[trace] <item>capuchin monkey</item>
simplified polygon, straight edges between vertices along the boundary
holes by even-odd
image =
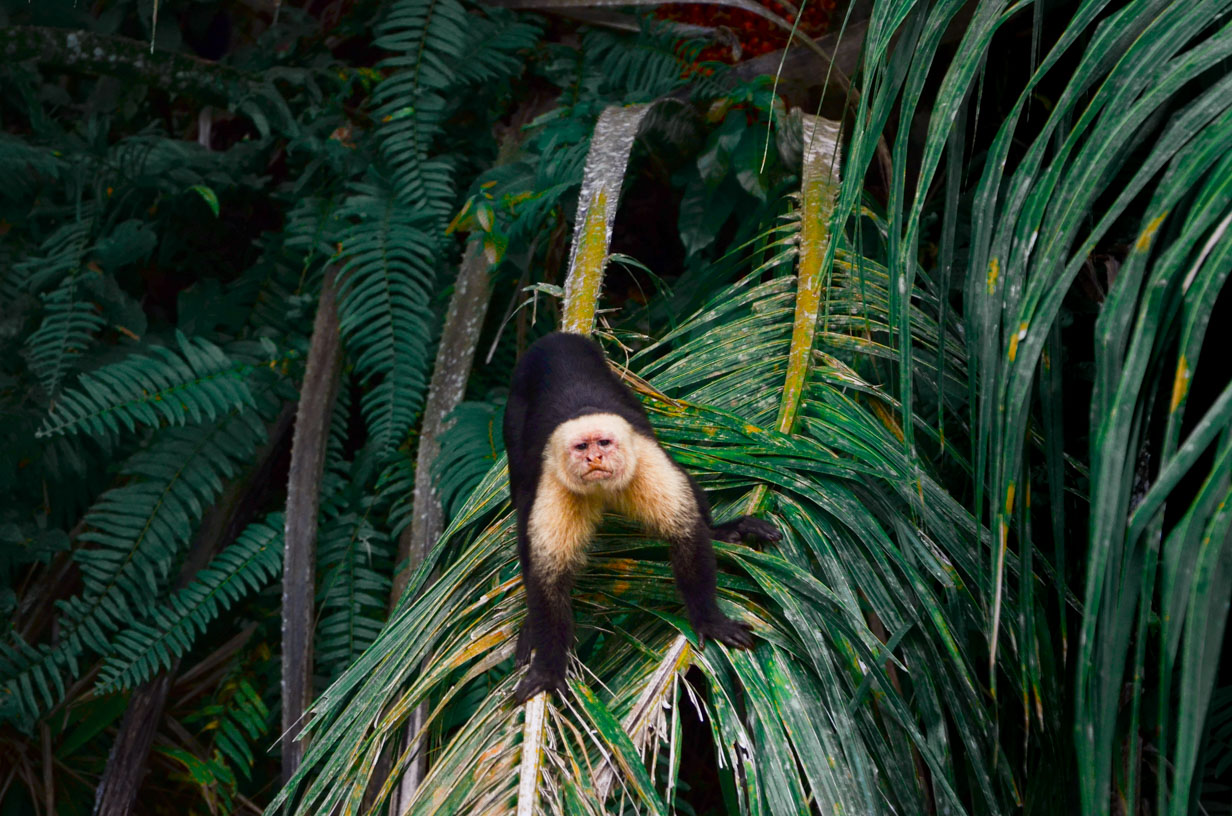
[[[567,655],[573,636],[571,593],[574,577],[585,559],[587,546],[605,510],[616,511],[639,522],[669,542],[673,573],[700,645],[710,638],[734,647],[748,648],[753,644],[750,627],[725,616],[716,604],[716,563],[711,539],[733,542],[755,538],[776,542],[782,536],[773,525],[747,515],[715,526],[704,494],[694,481],[659,445],[641,403],[610,369],[598,345],[578,334],[554,333],[537,340],[517,362],[503,424],[513,502],[517,517],[519,558],[529,613],[516,645],[517,666],[534,659],[513,694],[518,705],[543,690],[563,690]]]

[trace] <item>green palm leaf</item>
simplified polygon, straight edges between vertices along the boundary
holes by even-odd
[[[1185,814],[1196,800],[1196,770],[1223,628],[1198,615],[1229,601],[1218,553],[1224,528],[1219,506],[1232,467],[1219,444],[1213,458],[1201,459],[1228,421],[1225,382],[1209,365],[1202,372],[1215,386],[1199,420],[1181,424],[1210,315],[1227,276],[1230,165],[1225,150],[1231,135],[1228,4],[1146,0],[1115,5],[1097,0],[1077,4],[1001,121],[974,184],[969,226],[961,207],[946,206],[946,251],[966,276],[963,305],[972,381],[971,423],[976,503],[997,537],[980,582],[991,595],[989,628],[995,657],[1008,614],[1009,575],[1017,567],[1020,612],[1013,630],[1021,657],[1017,673],[1039,711],[1049,637],[1036,622],[1035,569],[1058,577],[1057,597],[1066,598],[1064,494],[1068,472],[1061,426],[1060,358],[1067,297],[1095,251],[1129,233],[1127,249],[1094,328],[1094,380],[1090,409],[1090,477],[1081,489],[1090,502],[1074,725],[1082,812],[1106,815],[1118,799],[1135,808],[1150,772],[1158,813]],[[1024,5],[979,2],[952,60],[934,65],[939,32],[961,5],[948,3],[877,4],[870,22],[866,58],[869,115],[858,117],[838,219],[854,212],[863,175],[890,109],[908,116],[929,73],[940,80],[917,170],[910,179],[905,127],[893,147],[895,175],[887,214],[890,275],[911,283],[929,197],[944,158],[947,202],[957,202],[970,128],[965,118],[995,36]],[[1046,464],[1052,542],[1032,531],[1029,507],[1035,442]],[[910,347],[901,343],[898,398],[907,412],[915,386]],[[1059,90],[1047,110],[1026,112],[1045,83]],[[1060,607],[1061,652],[1052,659],[1065,664],[1065,606]],[[970,244],[962,254],[951,236],[969,228]],[[892,321],[902,337],[913,334],[901,313]],[[1188,472],[1201,488],[1179,487]],[[1046,400],[1038,420],[1033,413],[1037,395]],[[1148,761],[1140,734],[1157,757]]]

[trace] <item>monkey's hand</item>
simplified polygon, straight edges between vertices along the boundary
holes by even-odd
[[[557,673],[532,663],[531,667],[516,687],[513,693],[514,705],[521,705],[541,691],[554,691],[562,694],[565,689],[565,679],[563,673]]]
[[[707,637],[713,639],[731,647],[747,649],[752,647],[753,643],[752,628],[745,623],[733,620],[724,616],[718,617],[693,623],[694,628],[698,636],[699,648],[704,649]]]
[[[747,515],[712,527],[711,535],[716,540],[732,543],[748,543],[753,539],[759,539],[770,542],[779,541],[782,537],[781,533],[774,525],[760,519]]]

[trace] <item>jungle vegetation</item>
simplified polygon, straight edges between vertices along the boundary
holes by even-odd
[[[875,0],[611,6],[585,0],[0,0],[0,814],[292,813],[1209,814],[1232,812],[1232,675],[1224,649],[1232,579],[1232,383],[1227,366],[1232,230],[1232,0]],[[611,518],[577,587],[578,640],[568,693],[512,707],[513,644],[524,614],[499,426],[512,362],[537,335],[562,328],[593,334],[644,400],[663,442],[713,496],[717,517],[756,511],[785,532],[776,545],[719,545],[721,605],[757,630],[754,650],[700,649],[674,594],[663,543]]]

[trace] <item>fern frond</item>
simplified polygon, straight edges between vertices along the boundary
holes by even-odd
[[[432,466],[432,474],[446,519],[451,518],[461,507],[472,491],[499,458],[503,449],[500,406],[482,402],[463,402],[451,413],[446,423],[446,432],[441,435],[440,451]]]
[[[369,514],[372,500],[368,498],[325,522],[319,535],[318,554],[321,578],[318,600],[320,617],[315,636],[314,652],[319,673],[332,679],[362,653],[375,639],[384,624],[391,583],[389,578],[393,552],[392,539],[374,524]]]
[[[5,280],[2,294],[10,298],[20,291],[31,292],[43,292],[56,286],[80,269],[95,227],[92,208],[85,208],[78,220],[67,223],[53,231],[41,244],[38,251],[17,264],[5,273]]]
[[[254,755],[251,745],[259,740],[269,728],[269,709],[254,688],[246,679],[241,678],[234,684],[234,690],[229,689],[222,707],[222,726],[217,730],[215,744],[220,753],[247,778],[250,778]]]
[[[399,202],[421,209],[443,227],[454,202],[454,166],[449,156],[433,155],[432,145],[449,110],[445,93],[450,87],[468,41],[468,14],[457,0],[402,0],[393,4],[377,30],[376,45],[395,53],[379,65],[391,74],[374,91],[381,154],[390,165],[393,184]]]
[[[381,154],[391,167],[391,178],[400,202],[431,215],[440,226],[445,225],[455,197],[455,162],[449,154],[430,154],[431,143],[440,130],[439,123],[443,119],[448,107],[444,98],[435,94],[424,94],[411,105],[402,105],[386,114],[388,118],[381,129]]]
[[[81,593],[61,603],[60,633],[55,646],[19,647],[8,652],[1,696],[11,695],[19,712],[29,715],[53,703],[52,687],[63,693],[62,671],[74,677],[79,673],[78,659],[87,649],[102,654],[110,651],[109,634],[150,614],[170,572],[204,512],[222,490],[222,483],[250,461],[267,433],[258,413],[241,410],[210,425],[166,429],[151,445],[134,455],[121,471],[133,481],[105,492],[93,505],[83,521],[87,529],[78,539],[96,546],[74,552],[84,584]]]
[[[269,725],[269,709],[246,677],[240,676],[227,680],[222,684],[216,701],[184,719],[187,724],[204,723],[204,730],[212,735],[216,752],[212,765],[223,774],[222,784],[210,785],[213,790],[220,794],[223,804],[228,804],[235,791],[235,780],[229,769],[236,767],[245,778],[250,778],[255,757],[251,746],[267,732]]]
[[[464,49],[465,59],[458,60],[454,68],[453,82],[473,85],[488,85],[518,76],[525,70],[526,59],[518,53],[535,48],[541,33],[540,26],[505,9],[484,7],[481,14],[468,15],[466,31],[468,38]]]
[[[132,432],[139,426],[180,425],[214,419],[231,411],[256,407],[245,378],[251,365],[234,363],[217,346],[202,338],[189,338],[177,330],[176,335],[179,353],[161,346],[151,346],[149,355],[131,355],[125,360],[83,375],[75,389],[62,395],[37,433],[39,437],[81,432],[101,436],[118,433],[122,427]]]
[[[511,245],[522,244],[529,245],[544,228],[564,199],[580,188],[586,155],[589,148],[589,140],[585,139],[572,144],[564,143],[554,134],[542,134],[535,141],[539,154],[491,170],[481,176],[476,185],[491,185],[491,194],[500,204],[499,215],[506,224],[505,228]]]
[[[631,37],[597,29],[589,30],[583,37],[582,53],[586,55],[586,60],[595,60],[598,74],[607,88],[620,90],[619,97],[627,103],[649,101],[667,94],[688,83],[686,68],[690,67],[687,54],[697,52],[696,44],[682,51],[678,40],[667,33],[651,26],[645,28],[639,37]]]
[[[378,455],[403,443],[422,406],[430,361],[434,316],[429,307],[435,273],[433,242],[422,228],[423,220],[376,187],[361,186],[344,208],[344,215],[354,221],[345,234],[343,249],[346,260],[340,281],[339,314],[341,331],[362,383],[372,386],[363,397],[362,408]]]
[[[303,255],[302,268],[307,269],[319,260],[333,257],[340,230],[342,226],[338,218],[338,201],[332,198],[306,197],[295,202],[288,212],[283,232],[285,247]]]
[[[39,708],[49,708],[64,695],[64,683],[59,671],[36,668],[47,663],[52,648],[44,644],[30,645],[17,634],[13,632],[8,643],[0,643],[0,675],[7,679],[0,689],[0,722],[18,723],[26,731]]]
[[[385,525],[392,536],[398,536],[410,524],[414,506],[413,498],[414,490],[415,457],[413,451],[398,449],[385,460],[383,469],[377,479],[375,487],[376,499],[386,510]]]
[[[196,639],[218,615],[251,592],[257,592],[281,570],[283,523],[282,513],[272,513],[263,520],[249,525],[234,542],[202,569],[189,585],[178,591],[151,613],[145,621],[136,624],[114,638],[114,653],[105,659],[95,686],[96,693],[103,694],[138,685],[169,666],[191,648]]]
[[[266,435],[264,424],[255,413],[243,412],[208,426],[167,430],[148,447],[134,455],[120,472],[133,481],[104,493],[83,519],[87,529],[78,539],[99,546],[75,551],[74,556],[80,567],[84,585],[83,597],[104,597],[118,589],[138,608],[152,603],[184,543],[188,541],[194,525],[222,491],[224,480],[232,477],[249,461]]]
[[[374,458],[372,447],[361,450],[353,462],[346,459],[346,445],[351,405],[348,390],[340,388],[331,423],[327,449],[327,466],[322,487],[321,526],[318,537],[318,622],[315,633],[314,653],[319,674],[332,678],[374,640],[386,618],[394,547],[388,519],[392,500],[409,504],[410,482],[401,490],[397,479],[389,479],[387,474],[400,472],[400,464],[410,460],[407,452],[398,449]],[[371,488],[373,468],[382,459],[383,470],[377,481],[375,496]]]
[[[32,369],[49,395],[54,396],[72,360],[80,355],[93,341],[93,336],[106,324],[93,303],[79,299],[79,288],[75,279],[68,279],[50,293],[43,296],[46,313],[40,326],[27,340],[26,344]]]

